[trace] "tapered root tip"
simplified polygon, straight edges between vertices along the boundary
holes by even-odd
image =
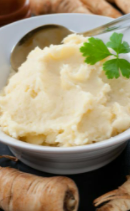
[[[64,202],[64,211],[75,211],[76,205],[76,200],[73,193],[71,191],[67,191],[65,195]]]

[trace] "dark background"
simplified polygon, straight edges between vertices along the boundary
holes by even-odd
[[[130,141],[129,141],[127,146],[121,155],[115,160],[106,166],[94,171],[86,173],[75,175],[69,175],[69,177],[73,179],[76,183],[79,189],[80,198],[80,202],[79,211],[94,211],[96,210],[93,205],[93,200],[104,193],[117,188],[119,186],[126,180],[126,175],[130,174]],[[19,161],[16,163],[12,161],[10,161],[6,159],[0,159],[0,166],[4,167],[8,166],[19,169],[20,170],[24,172],[30,173],[46,177],[55,176],[55,175],[42,172],[33,169],[27,166]],[[8,155],[12,155],[7,146],[2,144],[0,144],[0,155],[4,155],[4,154]]]

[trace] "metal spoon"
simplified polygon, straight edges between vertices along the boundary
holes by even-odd
[[[11,55],[10,59],[12,68],[16,71],[17,71],[19,66],[25,61],[27,56],[29,52],[35,48],[37,46],[38,46],[43,49],[45,46],[49,46],[51,44],[60,44],[65,37],[73,32],[66,28],[62,26],[53,24],[49,24],[47,25],[46,25],[36,28],[29,32],[22,38],[20,40],[14,48],[12,52],[11,51]],[[80,34],[81,34],[85,36],[92,36],[105,33],[107,32],[114,31],[118,29],[121,29],[129,27],[130,25],[129,20],[130,22],[130,14],[127,14],[112,21],[106,24],[88,31],[81,33],[77,33]]]

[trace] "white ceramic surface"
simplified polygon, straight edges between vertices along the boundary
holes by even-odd
[[[85,146],[67,148],[49,147],[40,146],[28,144],[12,138],[0,131],[0,141],[8,145],[13,153],[24,163],[34,168],[44,171],[52,173],[61,174],[72,174],[81,173],[89,171],[96,169],[105,165],[117,157],[123,150],[127,142],[130,137],[130,128],[128,130],[119,135],[107,140],[102,141],[102,142]],[[34,28],[44,24],[54,23],[63,25],[76,32],[81,32],[106,23],[110,21],[111,19],[107,17],[98,16],[94,15],[76,14],[58,14],[54,15],[46,15],[32,18],[17,22],[6,26],[0,29],[0,89],[6,84],[10,69],[10,62],[9,64],[10,53],[13,47],[22,36],[29,31]],[[130,32],[125,36],[125,40],[129,42]],[[106,42],[109,35],[108,35],[104,36]]]

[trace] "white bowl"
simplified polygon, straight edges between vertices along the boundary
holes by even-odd
[[[117,157],[123,150],[127,142],[130,137],[130,128],[128,130],[110,139],[102,141],[103,142],[83,146],[67,148],[50,147],[33,145],[12,138],[0,131],[0,141],[9,146],[14,155],[15,155],[24,163],[36,169],[47,172],[59,174],[72,174],[81,173],[93,170],[101,167],[105,165]],[[32,29],[41,25],[47,24],[51,23],[58,24],[65,26],[77,32],[81,32],[87,30],[105,23],[110,21],[111,18],[93,15],[79,14],[58,14],[54,15],[46,15],[32,18],[25,20],[20,21],[6,26],[0,29],[0,90],[6,83],[9,75],[10,69],[10,64],[9,60],[11,51],[13,47],[22,36]],[[128,37],[124,37],[128,42]],[[105,36],[106,41],[108,36]]]

